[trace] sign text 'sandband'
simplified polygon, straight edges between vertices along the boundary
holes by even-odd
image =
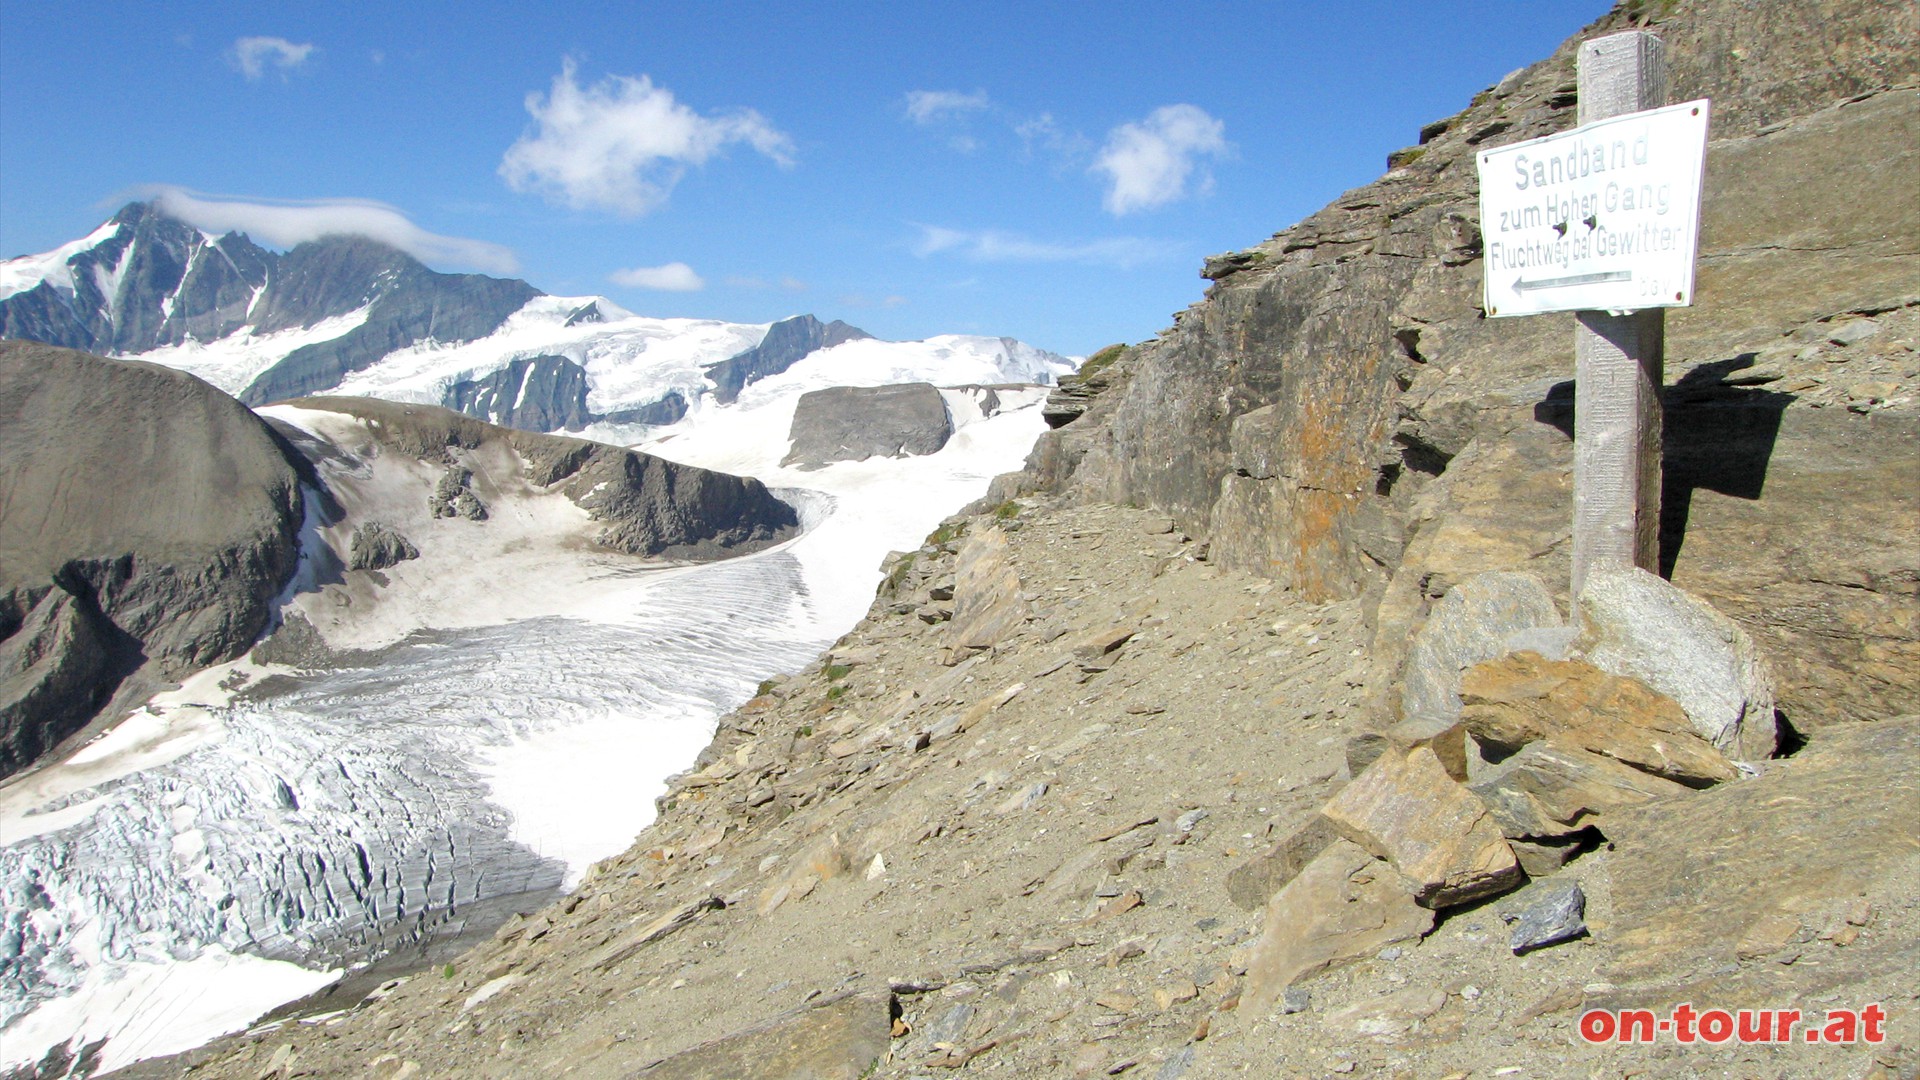
[[[1562,133],[1481,152],[1478,157],[1484,260],[1484,307],[1490,318],[1573,310],[1621,311],[1691,304],[1710,102],[1702,100],[1605,119]]]

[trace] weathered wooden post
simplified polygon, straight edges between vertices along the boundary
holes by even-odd
[[[1667,83],[1664,45],[1652,32],[1636,30],[1590,39],[1578,49],[1579,125],[1567,132],[1479,152],[1486,315],[1497,318],[1566,310],[1576,312],[1575,353],[1576,391],[1571,593],[1578,598],[1591,567],[1610,562],[1658,571],[1665,309],[1691,303],[1709,107],[1706,99],[1663,108]]]
[[[1578,599],[1590,566],[1612,560],[1658,573],[1662,459],[1662,390],[1664,375],[1664,309],[1651,308],[1618,314],[1592,310],[1578,311],[1575,338],[1576,393],[1571,594]],[[1578,123],[1582,125],[1617,115],[1658,108],[1667,103],[1667,71],[1663,41],[1651,32],[1636,29],[1583,42],[1578,53]]]

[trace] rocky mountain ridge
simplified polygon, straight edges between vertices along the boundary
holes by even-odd
[[[780,375],[821,350],[874,338],[857,327],[804,313],[761,326],[639,318],[601,298],[552,298],[518,280],[434,273],[406,253],[362,236],[327,236],[276,254],[237,232],[215,237],[169,216],[158,203],[131,203],[92,234],[49,253],[10,260],[0,267],[0,339],[34,340],[117,357],[141,357],[193,372],[253,405],[322,393],[350,393],[443,406],[491,423],[540,432],[616,431],[623,438],[675,423],[703,404],[731,406],[748,386]],[[1007,375],[1019,368],[1042,380],[1065,361],[1009,339],[997,339]],[[901,345],[938,351],[938,341]]]
[[[244,330],[262,336],[364,311],[363,321],[332,339],[300,347],[234,391],[244,403],[253,404],[319,392],[389,352],[423,341],[460,342],[484,336],[540,292],[522,281],[435,273],[398,249],[363,237],[331,236],[297,246],[283,255],[261,248],[239,232],[214,238],[172,217],[152,203],[130,203],[93,234],[99,240],[42,269],[40,280],[0,299],[0,337],[36,341],[99,354],[134,355],[185,342],[214,342]]]

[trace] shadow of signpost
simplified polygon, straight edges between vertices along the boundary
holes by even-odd
[[[1753,366],[1753,353],[1699,365],[1664,390],[1664,402],[1659,574],[1670,579],[1685,541],[1694,492],[1701,489],[1752,501],[1761,497],[1783,413],[1796,396],[1745,383],[1737,374]],[[1577,402],[1575,385],[1571,380],[1555,384],[1534,408],[1535,420],[1552,426],[1572,440]]]

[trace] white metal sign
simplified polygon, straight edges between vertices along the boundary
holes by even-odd
[[[1484,306],[1488,317],[1503,317],[1571,310],[1623,311],[1691,304],[1710,102],[1704,99],[1669,107],[1611,117],[1566,132],[1481,152],[1478,156],[1484,276]]]

